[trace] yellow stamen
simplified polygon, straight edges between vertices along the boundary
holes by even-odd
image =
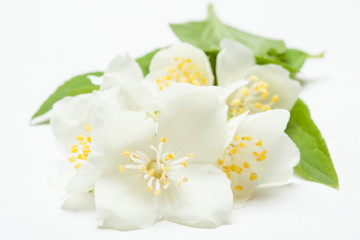
[[[125,170],[125,166],[124,165],[120,165],[119,167],[119,171],[122,172]]]
[[[192,153],[188,154],[189,159],[190,158],[193,158],[194,157],[193,153]]]
[[[249,163],[245,161],[245,162],[242,163],[243,167],[245,168],[249,168],[250,166],[250,164]]]
[[[233,154],[236,154],[237,153],[239,148],[236,146],[230,151],[232,155]]]
[[[256,146],[262,146],[262,140],[259,140],[256,144]]]
[[[181,164],[186,168],[188,167],[188,162],[187,161],[183,161]]]
[[[160,190],[157,190],[153,193],[158,196],[159,196],[161,192]]]
[[[239,146],[243,148],[247,147],[246,146],[246,144],[241,142],[240,144],[239,142]]]
[[[238,141],[240,137],[240,135],[238,134],[236,134],[233,139],[234,141]]]
[[[246,135],[245,140],[250,141],[253,139],[249,136],[247,136]]]
[[[71,157],[67,160],[70,162],[71,162],[71,163],[76,161],[76,158],[75,157]]]
[[[74,168],[78,170],[82,165],[81,163],[75,163],[74,167],[76,167]]]
[[[184,177],[183,180],[183,182],[188,182],[188,178],[186,177]]]
[[[143,165],[141,165],[140,168],[141,171],[144,172],[146,171],[146,167]]]
[[[248,95],[250,91],[249,90],[247,87],[242,87],[244,88],[240,88],[242,89],[240,90],[243,95],[246,96]]]
[[[77,138],[77,140],[82,141],[84,140],[84,136],[82,135],[78,135]]]
[[[147,192],[149,192],[153,190],[154,189],[150,186],[147,187]]]
[[[170,152],[168,155],[169,158],[171,159],[175,159],[176,156],[175,155],[173,152]]]
[[[234,190],[241,191],[243,190],[243,187],[239,185],[236,185],[234,188],[236,189]]]
[[[128,150],[124,150],[126,151],[123,151],[123,156],[129,157],[131,154],[132,153]]]
[[[87,137],[87,141],[90,143],[91,143],[91,137],[89,137],[91,136]]]
[[[252,181],[256,180],[258,177],[256,173],[251,173],[250,176],[250,178],[248,178]]]
[[[272,98],[272,102],[274,102],[274,103],[278,101],[279,97],[278,95],[274,95]]]
[[[161,140],[160,141],[165,144],[167,143],[168,139],[169,138],[163,137],[159,139]]]
[[[162,170],[168,172],[169,170],[169,166],[166,166],[162,168]]]
[[[224,160],[218,159],[218,165],[220,165],[220,166],[224,164]]]
[[[271,109],[272,108],[266,105],[264,107],[264,111],[267,111]]]
[[[260,102],[256,102],[255,105],[256,108],[261,109],[262,108],[262,104]]]
[[[87,124],[85,128],[86,131],[89,132],[93,129],[92,128],[90,124]]]

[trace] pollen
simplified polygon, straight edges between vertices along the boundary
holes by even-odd
[[[91,143],[91,137],[90,136],[86,138],[89,143]]]
[[[188,154],[189,159],[190,158],[193,158],[194,157],[193,153],[192,153]]]
[[[241,90],[241,93],[245,96],[247,96],[249,93],[250,92],[248,88],[247,87],[243,87]]]
[[[249,179],[252,181],[256,180],[258,177],[259,176],[255,173],[251,173]]]
[[[71,157],[67,160],[70,162],[71,162],[71,163],[76,161],[76,158],[75,157]]]
[[[181,164],[185,167],[183,168],[187,168],[188,166],[188,162],[187,161],[183,161]]]
[[[182,182],[180,181],[178,181],[176,185],[179,186],[180,186]]]
[[[184,177],[183,180],[183,182],[188,182],[189,181],[187,177]]]
[[[249,136],[247,136],[246,135],[245,140],[250,141],[253,139]]]
[[[168,158],[173,159],[175,159],[176,155],[173,153],[171,151],[168,155]]]
[[[233,154],[236,154],[238,152],[239,148],[236,146],[230,151],[232,155]]]
[[[278,101],[279,97],[278,95],[274,95],[272,98],[272,102],[274,102],[274,103]]]
[[[85,160],[85,158],[82,154],[78,154],[77,158],[83,160]]]
[[[168,172],[169,170],[169,166],[164,166],[166,167],[162,167],[162,170]]]
[[[140,165],[139,169],[141,170],[139,171],[145,172],[146,171],[146,167],[144,165]]]
[[[218,159],[218,165],[220,165],[220,166],[224,164],[224,160],[220,159]]]
[[[81,163],[75,163],[74,167],[76,167],[74,168],[78,170],[82,165]]]
[[[240,144],[239,142],[239,146],[243,148],[247,147],[246,146],[246,144],[241,142]]]
[[[271,109],[271,107],[266,105],[265,107],[264,105],[264,111],[267,111]]]
[[[234,188],[236,189],[234,190],[241,191],[243,190],[243,187],[240,185],[236,185]]]
[[[153,193],[158,196],[159,196],[161,192],[160,190],[157,190]]]
[[[160,141],[165,144],[167,143],[168,139],[169,138],[163,137],[159,139],[161,140]]]
[[[234,141],[238,141],[240,137],[240,135],[238,134],[236,135],[235,135],[233,139]]]
[[[249,168],[250,166],[251,165],[247,162],[245,160],[242,164],[244,168]]]
[[[263,145],[262,140],[258,140],[260,141],[256,142],[256,146],[262,146]]]
[[[149,192],[153,190],[154,189],[150,186],[147,187],[147,192]]]
[[[241,100],[239,99],[237,99],[233,101],[232,104],[234,106],[240,106],[241,104]]]
[[[123,151],[123,156],[129,157],[131,154],[132,153],[128,150],[124,150],[126,151]]]
[[[91,125],[89,124],[87,124],[85,128],[86,132],[90,132],[92,129]]]
[[[125,170],[125,166],[124,165],[120,165],[119,167],[119,171],[122,172]]]
[[[261,109],[262,108],[262,104],[260,102],[256,102],[255,105],[256,108]]]
[[[78,135],[77,138],[77,140],[82,141],[83,141],[85,137],[82,135]]]

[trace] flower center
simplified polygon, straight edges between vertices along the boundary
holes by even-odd
[[[206,84],[207,78],[203,77],[202,73],[198,68],[196,64],[189,58],[185,58],[175,57],[173,66],[165,69],[166,74],[159,77],[156,82],[159,90],[163,90],[164,88],[169,86],[175,82],[180,82],[189,83],[198,86]]]
[[[163,174],[163,170],[161,169],[161,165],[158,165],[156,160],[152,160],[149,164],[147,168],[148,169],[153,169],[154,171],[153,177],[154,176],[156,178],[161,178],[162,174]]]
[[[256,173],[254,169],[257,168],[262,161],[266,160],[267,156],[267,150],[263,149],[263,144],[261,139],[254,139],[249,136],[236,134],[229,146],[225,150],[222,156],[219,158],[217,163],[218,167],[224,171],[229,179],[231,179],[232,174],[246,174],[247,178],[251,181],[256,181],[258,178],[258,173]],[[235,190],[239,191],[243,191],[243,186],[239,185],[235,185]]]
[[[229,111],[235,116],[243,113],[249,110],[251,113],[266,111],[271,109],[272,105],[278,101],[279,97],[278,95],[269,96],[268,86],[267,82],[259,80],[258,76],[250,76],[251,82],[246,86],[240,88],[228,99]]]
[[[160,195],[162,189],[167,189],[171,183],[176,183],[177,186],[179,186],[184,182],[188,182],[188,179],[184,176],[180,176],[176,171],[176,169],[184,168],[188,168],[188,162],[186,162],[194,156],[191,153],[184,157],[176,158],[175,153],[171,152],[163,152],[163,146],[167,143],[168,139],[164,137],[161,137],[157,148],[150,146],[150,148],[154,150],[156,154],[156,160],[151,160],[147,155],[140,151],[132,152],[129,150],[124,150],[123,155],[130,158],[130,164],[122,165],[119,166],[119,171],[123,173],[126,169],[131,170],[139,171],[144,174],[144,178],[147,182],[147,186],[146,191],[151,192],[155,188],[154,195]]]
[[[74,167],[78,170],[82,165],[82,161],[87,161],[87,158],[91,151],[90,145],[91,141],[91,139],[90,135],[78,135],[77,138],[79,144],[75,144],[71,145],[71,147],[70,151],[72,156],[68,158],[69,163],[74,163]],[[90,133],[92,129],[91,125],[89,124],[88,123],[85,127],[85,132]]]

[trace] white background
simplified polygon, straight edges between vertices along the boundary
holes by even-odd
[[[7,1],[1,0],[0,7],[0,90],[1,121],[0,129],[0,239],[152,239],[187,239],[203,237],[207,239],[298,239],[360,239],[360,196],[360,128],[359,105],[360,83],[359,71],[360,57],[360,6],[358,1],[320,1],[310,0],[292,1],[286,0],[264,1],[213,1],[218,16],[225,22],[243,30],[286,41],[288,46],[302,49],[314,54],[326,51],[325,58],[307,61],[301,75],[307,82],[300,96],[310,107],[314,119],[326,140],[340,179],[340,191],[318,184],[294,178],[291,184],[283,187],[258,191],[245,207],[233,212],[228,224],[215,229],[196,229],[161,221],[148,229],[129,232],[100,229],[91,212],[74,213],[60,209],[63,194],[48,186],[48,177],[55,173],[57,164],[61,159],[55,148],[49,126],[29,127],[29,119],[38,107],[59,84],[77,74],[97,70],[103,70],[112,57],[127,50],[135,58],[152,49],[174,43],[178,41],[168,26],[169,21],[174,23],[204,19],[208,1],[191,0],[173,1],[77,1],[73,0],[53,1]]]

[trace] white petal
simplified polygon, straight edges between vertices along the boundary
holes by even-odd
[[[208,58],[204,52],[200,49],[193,46],[187,43],[179,43],[181,44],[176,44],[166,49],[161,50],[155,54],[152,60],[149,68],[151,72],[159,71],[163,71],[168,68],[172,67],[177,68],[177,64],[174,60],[175,57],[191,59],[192,63],[196,64],[197,70],[200,70],[202,74],[202,77],[206,77],[207,81],[204,85],[213,85],[214,78]]]
[[[222,50],[221,50],[217,56],[217,61],[216,70],[217,78],[219,86],[225,87],[230,85],[235,82],[244,78],[248,75],[249,70],[255,65],[255,59],[252,50],[248,48],[242,44],[234,40],[227,39],[223,39],[220,44]]]
[[[253,165],[251,165],[258,169],[254,169],[258,174],[258,182],[261,184],[281,184],[287,182],[293,172],[293,167],[295,167],[299,161],[300,155],[296,146],[284,132],[289,118],[289,113],[287,110],[273,110],[248,116],[241,124],[238,132],[242,134],[248,135],[254,138],[261,139],[263,143],[263,148],[267,150],[267,156],[265,160]]]
[[[89,157],[89,162],[93,163],[98,168],[106,172],[114,172],[118,171],[118,166],[121,165],[121,160],[129,159],[123,156],[123,151],[128,150],[135,152],[139,150],[150,155],[154,153],[149,147],[154,144],[155,128],[155,124],[153,120],[146,116],[146,114],[139,112],[123,111],[104,106],[97,109],[94,115],[94,121],[92,133],[92,151]]]
[[[194,227],[215,227],[226,222],[231,212],[233,196],[230,187],[230,182],[226,177],[224,173],[212,165],[192,165],[183,171],[189,181],[177,186],[172,183],[164,193],[164,217],[166,220]]]
[[[223,149],[225,149],[231,142],[238,128],[244,119],[246,118],[247,114],[247,112],[236,117],[230,119],[227,123],[227,131],[226,140],[225,140]]]
[[[182,97],[182,96],[191,93],[195,93],[193,94],[201,93],[199,94],[206,92],[214,94],[218,96],[220,102],[224,101],[225,92],[223,88],[215,86],[208,86],[200,87],[189,84],[183,83],[177,83],[170,86],[159,92],[159,93],[155,101],[156,101],[156,105],[160,111],[163,109],[169,100]]]
[[[93,192],[87,192],[85,193],[77,193],[69,194],[64,201],[62,205],[62,208],[66,210],[73,211],[86,211],[93,210],[95,209],[94,194]]]
[[[70,153],[71,144],[77,144],[76,136],[81,134],[82,135],[86,135],[85,126],[89,123],[91,114],[92,114],[93,107],[90,101],[94,94],[83,94],[73,97],[66,97],[54,104],[53,109],[51,113],[50,120],[51,129],[59,146],[64,153]]]
[[[154,195],[153,192],[146,192],[147,186],[142,173],[138,172],[137,174],[129,174],[126,172],[115,174],[102,176],[96,183],[95,188],[96,216],[102,223],[102,227],[123,230],[130,230],[148,227],[152,225],[162,217],[161,209],[159,204],[160,198]]]
[[[80,160],[82,162],[82,166],[78,170],[74,168],[74,163],[66,162],[61,163],[59,166],[57,175],[50,177],[49,182],[52,186],[58,189],[65,191],[69,193],[82,193],[87,192],[93,190],[94,184],[100,173],[97,169],[86,161]]]
[[[142,80],[143,74],[141,69],[137,62],[133,59],[127,54],[119,55],[112,60],[109,65],[104,75],[104,79],[100,89],[108,89],[115,86],[119,86],[122,81],[133,81],[138,82]]]
[[[268,90],[269,92],[269,96],[279,95],[279,100],[272,105],[272,109],[277,108],[281,108],[291,110],[297,99],[301,88],[300,83],[294,80],[289,77],[289,72],[284,68],[278,65],[272,64],[265,65],[257,65],[252,68],[249,73],[249,76],[257,76],[259,80],[266,82],[269,86]]]
[[[220,103],[217,95],[204,90],[194,93],[185,94],[180,97],[170,100],[161,113],[159,121],[158,133],[157,137],[168,137],[168,142],[164,147],[164,151],[173,152],[180,157],[193,153],[195,157],[190,161],[193,163],[214,163],[222,149],[225,140],[226,130],[227,107],[224,103]]]

